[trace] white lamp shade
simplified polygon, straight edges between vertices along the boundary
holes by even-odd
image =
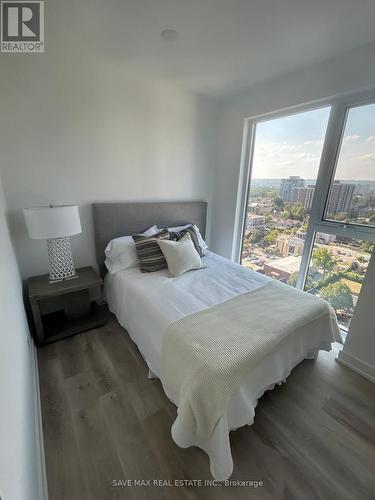
[[[61,205],[63,206],[39,207],[24,209],[24,214],[29,236],[33,239],[49,239],[58,238],[75,235],[82,231],[81,226],[78,208],[76,205]]]

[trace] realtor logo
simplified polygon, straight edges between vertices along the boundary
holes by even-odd
[[[1,52],[21,53],[38,52],[44,52],[44,1],[35,1],[27,0],[21,1],[10,0],[6,1],[1,1]]]

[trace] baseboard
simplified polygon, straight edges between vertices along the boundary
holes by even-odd
[[[35,346],[32,346],[32,352],[34,364],[34,390],[35,412],[35,417],[36,427],[35,431],[36,441],[38,471],[38,480],[40,492],[40,500],[48,500],[48,492],[45,459],[44,447],[43,432],[42,417],[41,402],[38,367],[37,354],[37,350]]]
[[[338,362],[346,366],[375,384],[375,367],[342,350],[341,350],[336,358]]]

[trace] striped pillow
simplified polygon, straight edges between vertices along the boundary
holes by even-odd
[[[141,272],[154,272],[168,267],[166,260],[157,242],[157,239],[163,239],[170,240],[171,238],[169,233],[165,228],[152,236],[146,236],[142,234],[133,234],[132,236],[138,256]]]
[[[193,225],[190,226],[180,231],[173,232],[169,232],[170,236],[170,239],[174,241],[178,241],[184,236],[189,233],[194,246],[200,257],[203,257],[204,255],[203,251],[199,243],[198,237]]]

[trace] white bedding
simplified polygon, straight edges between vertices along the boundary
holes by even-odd
[[[159,378],[163,335],[170,323],[193,313],[215,305],[235,296],[263,286],[270,281],[268,277],[248,270],[209,251],[203,260],[207,267],[201,270],[188,272],[176,278],[171,278],[167,270],[150,273],[141,273],[138,268],[128,269],[113,275],[107,274],[105,281],[105,294],[110,309],[135,342],[152,372]],[[252,423],[258,398],[268,389],[286,378],[294,366],[307,357],[315,357],[319,349],[331,350],[332,334],[315,323],[287,338],[255,368],[251,372],[238,393],[232,400],[226,414],[218,423],[212,436],[207,440],[200,439],[182,425],[177,416],[172,429],[172,437],[178,445],[185,447],[193,445],[199,446],[209,455],[211,471],[214,477],[219,480],[229,478],[233,468],[229,440],[229,430]],[[170,400],[175,401],[173,394],[167,394]]]
[[[111,310],[116,316],[120,323],[130,334],[137,345],[152,371],[159,377],[162,340],[167,327],[170,323],[185,316],[212,306],[240,294],[257,288],[269,282],[270,278],[255,272],[250,272],[239,265],[233,263],[207,250],[207,255],[202,259],[207,267],[198,271],[191,271],[175,278],[169,276],[168,269],[151,273],[141,273],[139,269],[134,267],[120,272],[114,275],[107,275],[105,279],[105,296]]]

